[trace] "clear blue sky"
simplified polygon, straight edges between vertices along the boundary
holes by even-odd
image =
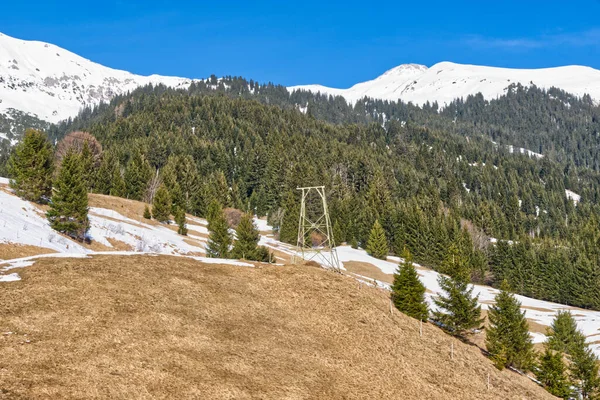
[[[19,38],[51,42],[99,63],[141,74],[159,74],[201,78],[211,75],[234,75],[288,85],[314,83],[337,87],[345,87],[377,76],[386,70],[402,63],[418,63],[430,66],[440,61],[522,68],[545,67],[572,64],[588,65],[600,69],[600,0],[544,1],[531,0],[461,1],[313,1],[240,2],[236,1],[149,1],[144,2],[104,0],[100,1],[4,1],[0,15],[0,32]]]

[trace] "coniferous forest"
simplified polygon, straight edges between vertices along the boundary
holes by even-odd
[[[436,103],[423,106],[367,99],[349,105],[342,97],[330,97],[303,92],[288,93],[285,87],[229,77],[219,80],[213,77],[206,81],[192,84],[188,90],[174,90],[163,87],[145,87],[93,109],[84,109],[78,117],[46,130],[52,143],[73,131],[88,131],[100,141],[103,152],[89,179],[89,191],[148,201],[148,192],[157,182],[157,173],[174,206],[204,218],[213,203],[266,215],[285,241],[296,241],[298,199],[297,186],[326,185],[336,243],[353,243],[366,249],[374,226],[382,226],[387,242],[377,246],[399,256],[406,248],[417,262],[444,273],[450,256],[461,255],[472,281],[499,286],[504,280],[518,293],[537,298],[600,310],[600,145],[600,109],[587,97],[579,99],[560,91],[514,86],[498,100],[486,101],[480,96],[471,96],[441,108]],[[582,196],[578,203],[566,196],[565,189]],[[518,146],[540,153],[543,157],[520,153]]]

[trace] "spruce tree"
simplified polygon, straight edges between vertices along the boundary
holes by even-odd
[[[571,395],[570,383],[566,373],[567,369],[563,359],[562,353],[551,350],[547,344],[545,347],[545,351],[541,356],[535,372],[536,378],[544,387],[547,391],[556,396],[565,399],[569,399]]]
[[[151,219],[152,217],[150,210],[147,204],[146,204],[144,208],[143,217],[146,219]]]
[[[547,333],[548,339],[548,344],[552,350],[570,354],[576,349],[581,347],[581,345],[585,343],[585,337],[582,333],[578,331],[576,322],[570,311],[558,311]]]
[[[339,220],[336,219],[333,225],[332,231],[333,237],[333,243],[337,246],[338,246],[345,242],[345,238],[343,234]]]
[[[112,179],[111,186],[109,192],[110,196],[125,197],[126,195],[126,185],[123,177],[121,171],[118,161],[116,161],[112,171]]]
[[[464,253],[460,251],[459,247],[457,243],[451,243],[440,267],[440,272],[456,278],[468,281],[470,280],[470,269]],[[426,247],[426,242],[422,245]]]
[[[589,347],[585,340],[585,335],[577,329],[576,322],[569,311],[559,311],[548,331],[548,347],[553,350],[566,353],[569,357],[570,363],[570,376],[582,399],[596,399],[600,398],[600,381],[598,359]]]
[[[223,211],[219,210],[218,212],[211,211],[211,217],[208,224],[209,236],[206,248],[207,256],[214,258],[229,258],[230,249],[232,242],[232,236],[229,231],[229,227]]]
[[[169,223],[172,205],[171,202],[171,198],[169,193],[165,186],[161,185],[157,191],[154,197],[152,205],[152,217],[159,222],[164,223]]]
[[[404,264],[399,266],[398,269],[394,275],[394,279],[392,287],[392,299],[396,308],[407,315],[416,319],[427,321],[428,317],[428,306],[425,299],[425,287],[420,280],[412,261],[412,257],[406,248],[401,255],[404,260]]]
[[[575,386],[580,394],[582,399],[600,399],[600,382],[598,358],[585,342],[579,342],[572,349],[570,371]]]
[[[279,240],[283,242],[295,245],[297,243],[298,235],[298,225],[300,212],[300,208],[292,192],[288,192],[286,195],[285,200],[282,206],[284,213],[279,231]]]
[[[150,180],[152,176],[152,169],[147,160],[141,152],[136,149],[133,153],[126,167],[124,175],[125,193],[126,197],[131,199],[140,200],[144,197]]]
[[[236,240],[233,247],[232,253],[232,257],[242,259],[255,260],[258,256],[257,252],[260,235],[253,221],[251,214],[245,214],[242,218],[236,230]]]
[[[23,139],[14,149],[8,161],[7,169],[11,179],[9,184],[15,191],[16,195],[30,201],[41,203],[46,202],[51,195],[52,190],[53,157],[51,144],[48,141],[45,134],[39,130],[27,129]]]
[[[80,155],[84,181],[88,190],[93,186],[92,176],[94,169],[94,157],[90,149],[88,141],[85,141],[82,148]]]
[[[216,200],[212,200],[207,207],[206,218],[210,225],[211,221],[216,218],[221,218],[221,217],[225,219],[225,217],[223,213],[223,207]]]
[[[432,320],[452,335],[463,337],[467,331],[474,329],[481,329],[483,321],[481,317],[481,307],[478,303],[478,296],[474,298],[472,294],[474,287],[469,287],[468,280],[463,276],[458,276],[454,278],[440,275],[437,281],[445,294],[437,296],[433,300],[438,309],[432,313]]]
[[[378,220],[376,220],[371,230],[367,244],[366,251],[367,249],[367,253],[376,258],[381,259],[386,259],[388,254],[389,250],[386,237],[385,232],[380,224]]]
[[[102,155],[102,159],[98,168],[93,172],[93,186],[96,193],[105,194],[109,194],[114,184],[113,180],[115,174],[114,170],[120,168],[117,156],[114,152],[106,152]]]
[[[501,291],[495,296],[495,305],[491,306],[488,313],[489,325],[486,329],[486,346],[491,355],[492,360],[499,369],[506,367],[513,367],[527,372],[531,367],[535,358],[535,355],[527,321],[525,317],[525,313],[520,310],[521,304],[513,294],[508,291],[508,284],[504,280]]]
[[[64,233],[78,240],[84,240],[89,227],[88,212],[88,197],[81,160],[81,157],[70,149],[64,157],[56,180],[54,184],[53,191],[47,216],[51,227],[59,232]]]
[[[188,230],[186,226],[186,217],[184,209],[181,207],[177,207],[174,214],[175,218],[175,222],[177,223],[178,227],[178,234],[186,236],[188,232]]]

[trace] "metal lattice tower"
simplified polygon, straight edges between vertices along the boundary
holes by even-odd
[[[306,261],[316,259],[328,267],[336,271],[340,271],[340,266],[335,245],[327,204],[324,186],[316,186],[314,187],[302,187],[296,189],[302,191],[300,214],[298,232],[297,246],[299,255]],[[320,198],[321,206],[315,215],[307,215],[306,205],[309,195],[316,192]],[[317,232],[323,238],[315,247],[312,242],[313,233]]]

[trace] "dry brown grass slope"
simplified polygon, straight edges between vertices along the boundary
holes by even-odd
[[[311,267],[269,267],[255,268],[204,264],[190,259],[162,256],[96,256],[86,259],[41,259],[32,266],[19,271],[22,281],[0,284],[0,398],[13,399],[480,399],[542,399],[552,397],[527,379],[507,371],[497,371],[478,349],[455,341],[455,359],[450,358],[451,338],[430,324],[424,326],[423,338],[419,337],[417,322],[395,311],[390,315],[388,294],[377,289],[360,286],[354,279]],[[491,376],[491,389],[486,390],[487,373]]]

